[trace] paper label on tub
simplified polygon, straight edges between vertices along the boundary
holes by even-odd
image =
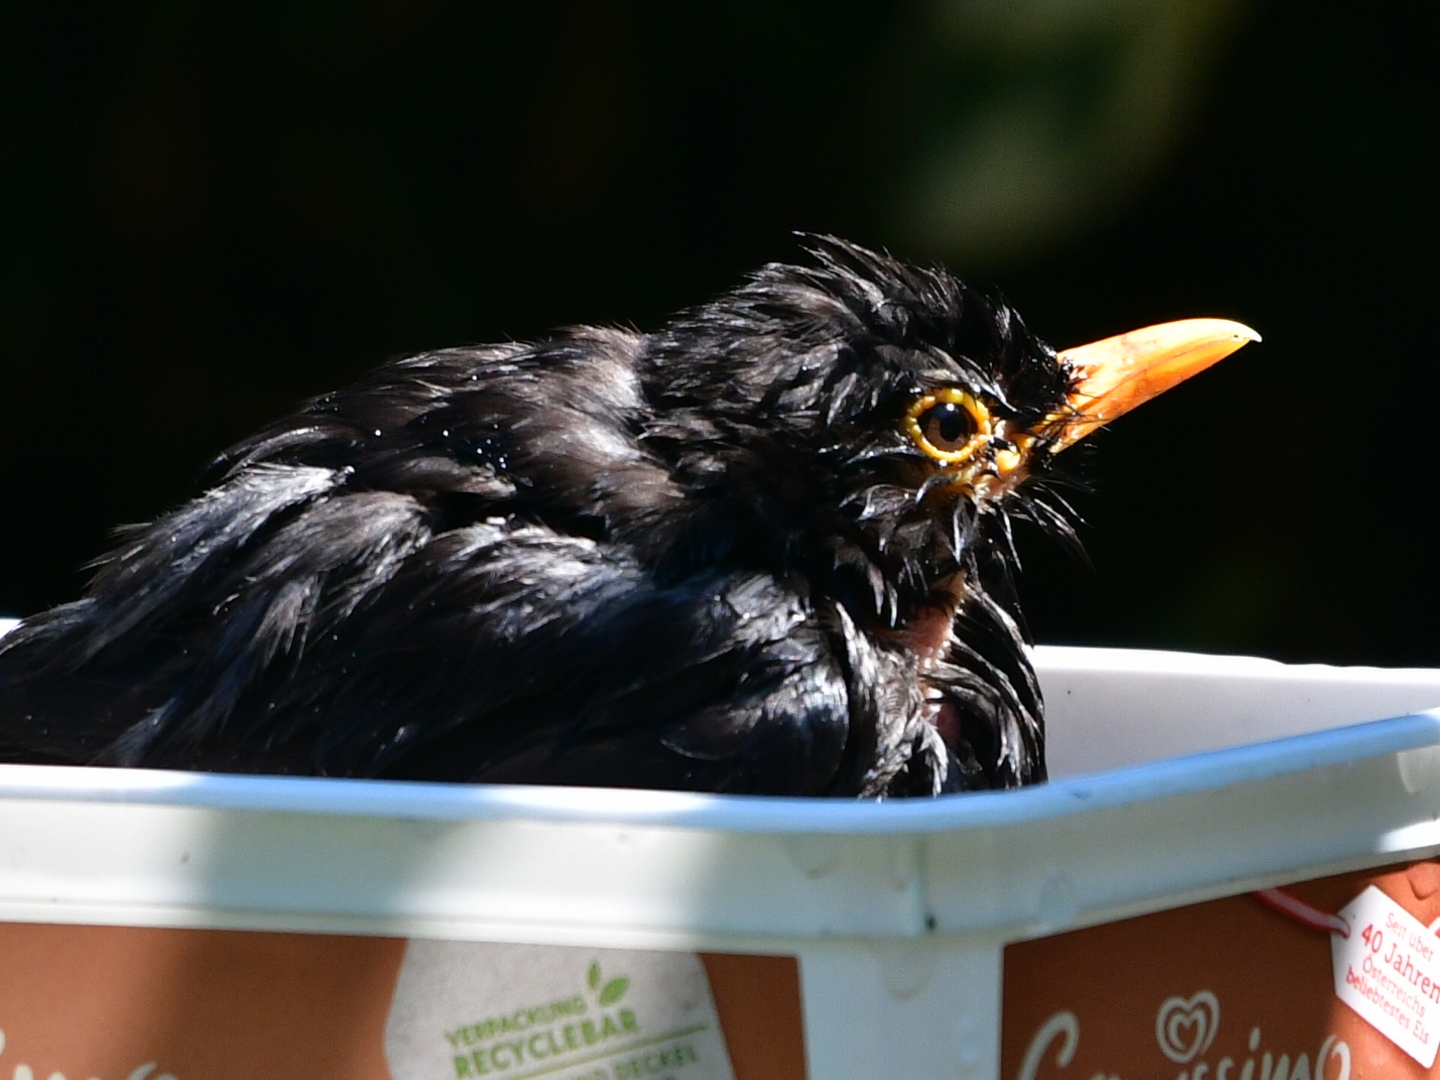
[[[1440,939],[1393,900],[1372,884],[1338,913],[1352,928],[1348,937],[1332,934],[1332,953],[1336,996],[1386,1037],[1427,1069],[1434,1064],[1440,1033]]]
[[[679,1080],[735,1080],[704,966],[695,954],[488,943],[411,940],[402,963],[385,1032],[385,1052],[394,1080],[461,1080],[470,1076],[509,1080],[647,1080],[667,1076]]]

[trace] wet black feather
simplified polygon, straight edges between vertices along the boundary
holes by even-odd
[[[938,270],[918,269],[832,238],[817,238],[806,265],[768,265],[734,290],[648,334],[580,327],[541,342],[443,350],[397,361],[350,389],[319,398],[221,456],[202,495],[150,524],[126,529],[82,599],[30,618],[0,644],[0,758],[257,772],[630,786],[778,794],[894,796],[1024,784],[1044,778],[1042,708],[1011,580],[1011,515],[1067,533],[1063,502],[1029,501],[1024,487],[992,502],[925,490],[933,469],[899,426],[914,395],[940,385],[966,385],[1010,419],[1039,425],[1071,388],[1063,366],[1010,309]],[[949,644],[925,673],[905,630],[935,607],[939,582],[963,581]],[[959,716],[955,731],[936,728],[937,701]]]

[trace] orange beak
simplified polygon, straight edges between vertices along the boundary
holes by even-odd
[[[1070,400],[1070,412],[1060,419],[1060,435],[1051,448],[1054,453],[1076,443],[1100,427],[1221,360],[1249,342],[1262,340],[1257,332],[1235,321],[1203,318],[1156,325],[1060,352],[1058,357],[1078,374],[1079,380]]]

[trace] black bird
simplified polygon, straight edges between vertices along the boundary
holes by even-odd
[[[450,349],[394,361],[350,389],[318,398],[219,457],[203,494],[150,524],[126,527],[82,598],[30,618],[0,642],[0,759],[270,773],[619,786],[798,795],[901,796],[1020,785],[1044,780],[1042,707],[1011,582],[1013,519],[1068,533],[1067,512],[1050,487],[1054,455],[1107,421],[1255,338],[1252,330],[1215,319],[1171,324],[1059,354],[1031,334],[1014,310],[938,269],[919,269],[834,238],[813,238],[807,265],[768,264],[731,291],[649,333],[581,326],[540,341]]]

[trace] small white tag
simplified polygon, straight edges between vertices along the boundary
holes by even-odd
[[[695,954],[414,939],[408,943],[387,1023],[384,1048],[394,1080],[526,1080],[531,1077],[559,1080],[735,1080],[703,965]]]
[[[1336,996],[1420,1064],[1429,1069],[1436,1059],[1440,1024],[1440,939],[1373,884],[1338,913],[1352,929],[1348,938],[1332,933],[1332,954]]]

